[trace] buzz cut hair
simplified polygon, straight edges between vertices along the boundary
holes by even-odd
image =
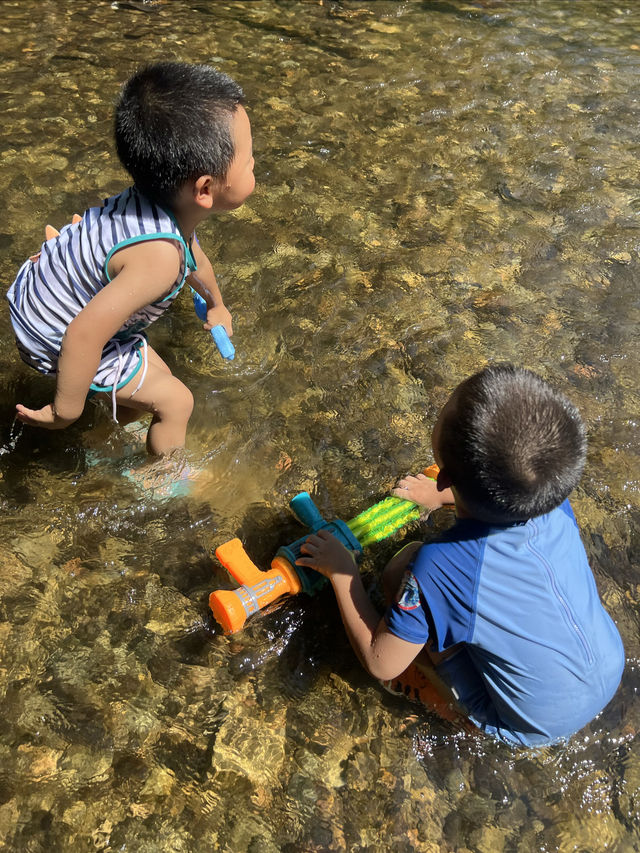
[[[188,181],[206,174],[221,179],[226,176],[235,153],[232,125],[233,114],[244,101],[243,90],[231,77],[207,65],[168,61],[151,64],[138,71],[124,84],[116,107],[114,128],[117,153],[122,164],[132,177],[137,189],[157,204],[169,206],[182,186]]]
[[[442,425],[439,449],[443,464],[467,508],[476,517],[497,523],[521,522],[551,511],[566,499],[579,482],[586,458],[586,430],[579,411],[568,399],[534,372],[508,364],[488,366],[461,383],[452,394],[450,411],[446,412]]]

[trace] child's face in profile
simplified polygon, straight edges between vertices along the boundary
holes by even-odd
[[[233,115],[231,126],[231,131],[235,146],[235,152],[233,160],[226,176],[217,187],[213,206],[213,210],[233,210],[242,205],[246,199],[253,191],[255,186],[254,167],[254,160],[252,150],[252,137],[250,123],[247,113],[242,105],[238,105]]]

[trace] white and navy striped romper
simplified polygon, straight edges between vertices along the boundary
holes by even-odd
[[[104,347],[100,364],[91,386],[92,391],[108,391],[125,386],[141,368],[143,359],[140,351],[145,342],[142,332],[170,306],[179,292],[189,271],[196,269],[193,257],[173,217],[131,187],[120,194],[105,200],[104,206],[87,209],[79,223],[63,226],[59,235],[45,242],[37,259],[25,261],[7,294],[18,349],[23,361],[44,374],[55,374],[63,336],[69,324],[101,289],[109,283],[108,263],[116,251],[134,243],[156,239],[171,239],[177,242],[182,258],[179,276],[167,295],[136,312]]]

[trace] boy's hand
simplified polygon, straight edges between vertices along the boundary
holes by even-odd
[[[414,475],[409,475],[399,481],[396,487],[392,490],[391,494],[398,497],[426,507],[431,510],[441,508],[445,503],[452,502],[453,497],[448,490],[438,490],[437,482],[421,473]]]
[[[204,325],[204,330],[209,330],[218,325],[222,325],[230,338],[233,335],[232,320],[231,314],[223,303],[213,308],[209,308],[207,312],[207,321]]]
[[[63,429],[75,422],[76,418],[64,418],[57,414],[52,403],[43,407],[39,410],[31,410],[20,404],[16,405],[16,416],[19,421],[26,424],[52,430]]]
[[[320,529],[317,534],[310,535],[301,546],[301,553],[308,556],[301,556],[296,561],[296,565],[305,566],[314,569],[329,579],[336,575],[350,575],[359,574],[355,561],[355,555],[350,551],[333,535],[327,531]]]

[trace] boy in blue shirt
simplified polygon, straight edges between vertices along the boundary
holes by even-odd
[[[579,730],[601,711],[617,690],[624,663],[624,652],[618,630],[602,606],[568,499],[579,480],[586,455],[585,429],[576,407],[535,374],[507,364],[488,367],[457,386],[440,414],[432,434],[434,458],[441,469],[436,482],[421,475],[403,478],[393,493],[434,509],[454,502],[457,519],[453,527],[433,542],[408,544],[385,569],[385,588],[394,600],[381,620],[369,600],[351,554],[325,531],[307,538],[299,564],[317,569],[331,580],[350,641],[363,666],[377,679],[415,680],[417,657],[423,674],[430,669],[436,683],[444,684],[459,710],[480,729],[508,743],[532,746],[560,741]]]

